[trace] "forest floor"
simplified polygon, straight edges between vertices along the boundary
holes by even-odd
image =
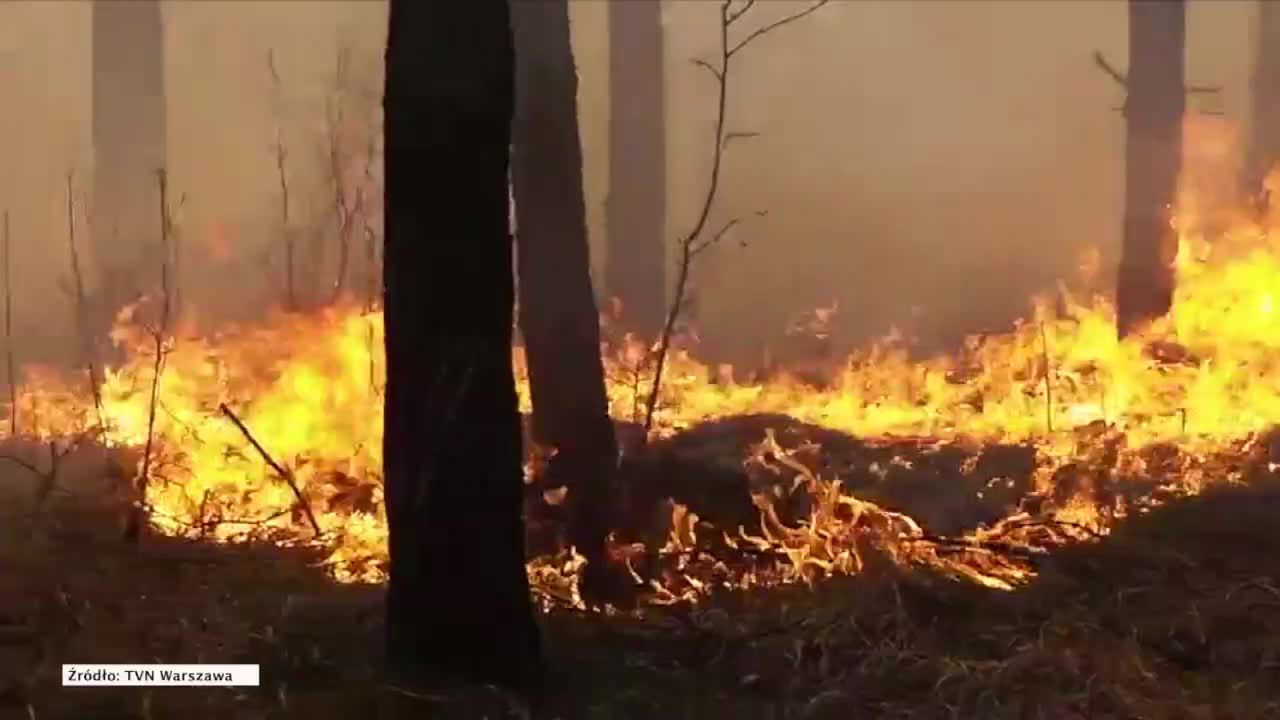
[[[549,656],[563,685],[559,718],[795,718],[810,720],[861,718],[1195,718],[1280,719],[1280,482],[1219,487],[1124,520],[1105,539],[1061,548],[1040,563],[1037,577],[1014,591],[995,590],[919,568],[887,568],[803,586],[718,593],[693,606],[652,607],[630,616],[555,610],[542,616]],[[449,711],[391,691],[380,680],[381,589],[333,583],[316,567],[313,552],[265,545],[226,546],[155,537],[136,547],[120,542],[117,525],[75,505],[55,506],[38,515],[0,501],[0,611],[0,718],[112,720],[116,719],[484,717],[478,709]],[[240,662],[261,664],[261,688],[61,688],[60,666],[69,663]]]

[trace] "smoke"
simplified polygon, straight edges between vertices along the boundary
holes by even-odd
[[[699,326],[708,356],[750,363],[798,312],[839,302],[832,338],[847,347],[901,325],[929,347],[945,345],[963,333],[1003,327],[1025,310],[1029,296],[1074,273],[1084,247],[1100,247],[1104,278],[1114,264],[1121,222],[1123,142],[1120,89],[1091,64],[1096,49],[1123,68],[1127,52],[1125,2],[836,1],[813,16],[773,34],[747,51],[731,90],[730,130],[761,134],[731,145],[720,219],[767,210],[707,259],[695,277]],[[376,109],[386,5],[365,0],[309,2],[165,2],[169,171],[174,197],[187,196],[177,219],[186,245],[204,249],[186,271],[187,298],[211,318],[250,316],[273,291],[265,251],[279,246],[279,195],[272,146],[277,119],[288,143],[298,217],[315,216],[329,202],[321,148],[324,105],[339,48],[350,46],[367,105]],[[74,168],[80,194],[91,191],[89,3],[31,0],[0,3],[0,159],[0,206],[13,209],[18,352],[25,361],[57,359],[71,348],[70,300],[66,295],[65,174]],[[714,84],[688,60],[715,51],[716,4],[697,0],[666,0],[671,242],[689,227],[706,182]],[[1223,86],[1223,120],[1245,127],[1256,8],[1253,2],[1192,3],[1188,26],[1189,83]],[[574,0],[573,31],[582,84],[580,104],[590,226],[600,268],[607,171],[607,2]],[[796,0],[767,0],[754,11],[761,23],[795,6]],[[285,98],[275,103],[265,58],[273,49]]]

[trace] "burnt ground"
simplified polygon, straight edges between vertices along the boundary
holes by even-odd
[[[1123,520],[1102,540],[1061,548],[1039,561],[1039,577],[1013,592],[993,590],[920,567],[887,567],[804,586],[717,592],[694,606],[650,607],[633,616],[554,610],[543,616],[549,654],[561,682],[557,705],[564,718],[1206,718],[1280,718],[1280,482],[1262,477],[1249,486],[1225,485]],[[262,545],[221,546],[154,537],[138,548],[121,544],[113,511],[100,504],[55,503],[39,515],[9,500],[0,505],[0,718],[296,718],[491,717],[476,698],[439,705],[391,691],[378,678],[381,611],[379,588],[343,586],[328,581],[309,551]],[[249,662],[262,664],[263,686],[255,689],[131,688],[61,688],[57,673],[64,662]],[[989,504],[1024,504],[1027,491],[967,506],[944,489],[948,480],[988,487],[981,455],[1000,452],[999,467],[1022,463],[1020,451],[916,445],[908,464],[940,483],[931,494],[963,522],[938,509],[932,532],[948,532],[980,521]],[[727,444],[758,440],[719,422],[671,442],[685,459],[718,437]],[[861,491],[907,510],[916,497],[878,471]],[[854,452],[831,451],[815,462],[886,452],[889,464],[908,449],[860,444]],[[811,439],[816,429],[798,425],[778,429],[779,439]],[[746,482],[756,489],[772,480],[748,468]],[[733,448],[720,448],[707,457],[733,458]],[[823,443],[857,442],[832,436]]]

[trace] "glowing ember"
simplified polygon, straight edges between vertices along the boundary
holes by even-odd
[[[1039,450],[1038,483],[1044,491],[1058,468],[1080,457],[1080,431],[1103,426],[1126,438],[1112,466],[1142,465],[1141,448],[1168,442],[1193,459],[1237,450],[1239,443],[1280,421],[1280,213],[1259,221],[1226,207],[1203,187],[1215,174],[1187,172],[1176,225],[1180,235],[1176,296],[1171,314],[1137,336],[1117,341],[1112,303],[1103,298],[1083,299],[1065,289],[1035,302],[1033,315],[1006,334],[973,339],[961,355],[914,362],[901,342],[889,339],[849,358],[823,389],[783,375],[763,383],[735,382],[726,369],[704,367],[683,351],[674,353],[657,419],[658,434],[666,435],[709,419],[749,413],[777,413],[860,437],[910,436],[980,443],[1032,442]],[[382,319],[351,304],[306,316],[279,314],[260,326],[228,329],[208,337],[177,337],[167,347],[155,428],[157,454],[149,496],[158,530],[223,539],[268,534],[283,542],[305,542],[309,531],[296,515],[294,496],[218,411],[221,402],[231,407],[278,460],[292,470],[318,518],[332,552],[328,565],[341,581],[378,580],[383,574],[385,531],[379,473],[381,462]],[[838,484],[809,475],[801,478],[817,501],[807,524],[786,528],[765,510],[764,537],[753,537],[722,527],[726,546],[773,549],[786,558],[782,580],[861,570],[875,551],[895,561],[929,561],[995,587],[1011,587],[1027,570],[1004,560],[958,562],[928,548],[918,523],[841,492]],[[116,337],[129,351],[127,363],[108,372],[101,391],[109,444],[140,447],[146,439],[154,343],[149,333],[122,322]],[[19,401],[24,432],[42,437],[69,435],[87,428],[97,415],[75,379],[39,367],[28,372]],[[606,348],[613,415],[629,421],[647,390],[641,365],[644,349],[626,340]],[[1082,527],[1104,532],[1109,510],[1077,493],[1052,511],[1061,535],[1082,536],[1061,528]],[[662,588],[671,597],[717,582],[736,584],[764,581],[745,571],[731,577],[721,565],[696,571],[692,561],[683,568],[685,588]],[[977,548],[989,537],[1022,536],[1028,548],[1039,543],[1019,528],[1029,517],[1015,516],[963,540]],[[534,582],[545,589],[574,569],[574,558],[531,563]],[[689,553],[695,536],[692,520],[680,515],[664,553]],[[1193,493],[1207,476],[1186,465],[1170,481]],[[1227,152],[1207,143],[1187,157],[1217,167]],[[1082,263],[1090,273],[1098,272],[1095,252]],[[578,602],[570,586],[558,598]],[[528,411],[528,392],[522,381],[522,409]],[[773,445],[773,457],[786,459],[787,451]]]

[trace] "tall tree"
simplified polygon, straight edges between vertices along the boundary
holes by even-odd
[[[666,318],[666,167],[664,68],[664,40],[661,19],[661,0],[631,0],[609,3],[610,108],[609,143],[609,187],[606,207],[607,245],[605,281],[609,294],[621,301],[624,325],[648,339],[656,338]]]
[[[94,156],[91,226],[92,253],[98,278],[94,316],[107,323],[136,292],[156,281],[160,260],[160,205],[157,172],[166,165],[166,127],[163,25],[160,0],[98,1],[92,4],[92,129]]]
[[[1117,281],[1117,323],[1120,336],[1129,334],[1147,322],[1165,314],[1171,306],[1174,280],[1173,263],[1176,253],[1176,235],[1170,224],[1170,208],[1174,205],[1181,162],[1182,122],[1186,103],[1184,82],[1185,52],[1185,0],[1129,0],[1129,69],[1127,79],[1128,92],[1125,108],[1126,130],[1126,193],[1122,256]]]
[[[578,79],[571,45],[568,0],[545,0],[541,2],[517,2],[513,7],[514,40],[517,53],[516,106],[512,176],[517,233],[520,323],[528,362],[535,439],[554,449],[551,474],[570,485],[571,541],[592,563],[602,560],[608,526],[609,488],[617,466],[618,449],[608,406],[601,355],[599,317],[593,293],[583,190],[582,156],[577,115]]]
[[[390,669],[414,678],[446,677],[527,691],[537,686],[540,663],[540,643],[525,570],[520,426],[511,354],[514,295],[508,183],[514,64],[507,1],[434,2],[390,0],[384,104],[385,142],[385,338],[387,383],[384,422],[385,494],[390,536],[390,578],[387,599],[386,642]]]
[[[1249,153],[1246,164],[1245,188],[1248,193],[1263,192],[1262,184],[1266,176],[1280,160],[1280,4],[1269,0],[1259,0],[1255,29],[1255,51],[1252,84],[1252,117]]]

